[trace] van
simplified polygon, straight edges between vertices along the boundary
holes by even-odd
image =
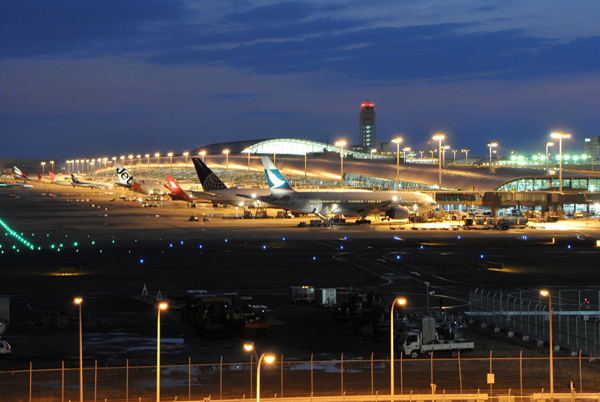
[[[12,354],[11,353],[11,347],[9,343],[3,340],[0,340],[0,355]]]

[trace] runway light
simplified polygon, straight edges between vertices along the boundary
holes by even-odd
[[[458,238],[456,239],[459,239],[460,241],[461,237],[460,235],[456,237]]]
[[[287,239],[284,237],[283,236],[282,241],[285,241]]]
[[[422,245],[421,244],[420,249],[423,249],[425,247]]]
[[[344,240],[347,240],[347,238],[348,237],[344,236]]]
[[[171,242],[169,246],[171,249],[173,246],[173,245]]]
[[[340,246],[340,249],[344,249],[344,246]]]
[[[140,263],[143,264],[144,263],[144,259],[140,259]]]
[[[225,243],[229,242],[228,241],[228,239],[225,239]]]
[[[266,249],[267,248],[266,245],[263,245],[263,249]]]
[[[182,245],[185,243],[182,241],[179,243]]]
[[[570,249],[571,249],[571,245],[568,245],[567,248]]]
[[[312,257],[313,261],[316,261],[316,256],[314,256]]]
[[[484,257],[483,253],[482,255],[481,253],[480,258],[483,259]]]
[[[401,258],[400,254],[399,256],[398,254],[396,257],[397,260],[400,260]]]
[[[203,247],[203,246],[201,243],[199,246],[199,249],[202,249]]]

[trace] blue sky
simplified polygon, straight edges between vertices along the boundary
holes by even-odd
[[[569,2],[553,0],[457,1],[440,0],[346,1],[282,1],[78,0],[21,0],[0,2],[0,130],[3,146],[1,157],[81,158],[152,152],[182,152],[209,143],[261,138],[298,137],[331,142],[342,139],[357,143],[359,104],[368,99],[376,104],[378,142],[386,142],[400,133],[412,149],[425,149],[432,134],[442,130],[453,148],[467,148],[485,156],[489,140],[499,142],[501,155],[513,150],[542,152],[550,131],[561,130],[574,134],[565,146],[566,150],[581,151],[584,137],[600,135],[598,112],[600,108],[600,2],[588,0]]]

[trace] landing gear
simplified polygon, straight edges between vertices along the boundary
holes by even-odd
[[[356,220],[356,224],[358,225],[363,224],[371,224],[371,220],[369,220],[367,219],[364,218]]]

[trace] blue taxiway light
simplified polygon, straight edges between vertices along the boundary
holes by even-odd
[[[199,246],[199,249],[202,249],[203,247],[203,246],[201,243]]]
[[[316,261],[316,256],[314,256],[312,257],[313,261]]]
[[[140,263],[144,264],[142,263],[144,263],[144,259],[140,259]]]
[[[263,249],[266,249],[267,248],[266,245],[263,245]]]
[[[483,259],[484,257],[483,253],[482,255],[481,253],[480,258]]]
[[[400,260],[401,258],[400,254],[399,256],[398,254],[396,257],[397,260]]]
[[[420,249],[423,249],[425,247],[422,245],[421,244]]]

